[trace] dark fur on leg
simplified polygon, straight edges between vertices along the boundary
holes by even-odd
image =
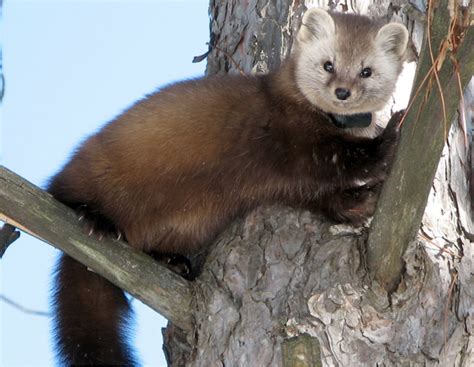
[[[195,254],[189,254],[185,256],[178,254],[165,254],[157,252],[151,252],[147,253],[151,256],[157,261],[162,263],[168,268],[174,272],[180,275],[184,278],[191,281],[195,279],[201,273],[206,259],[207,251],[203,251]]]
[[[338,222],[349,223],[357,227],[364,225],[369,217],[370,217],[374,214],[381,188],[381,183],[373,187],[365,186],[345,190],[339,194],[326,197],[322,202],[321,209],[324,213],[327,216]]]
[[[95,210],[87,204],[81,204],[76,210],[79,216],[79,221],[83,223],[83,227],[86,234],[93,236],[100,240],[103,238],[108,237],[118,240],[126,240],[122,234],[110,220],[103,215],[97,210]]]
[[[122,290],[116,287],[109,282],[66,255],[62,255],[58,264],[53,304],[55,311],[55,323],[58,353],[67,365],[81,366],[86,365],[134,366],[138,364],[126,342],[127,337],[125,324],[130,316],[130,306]]]

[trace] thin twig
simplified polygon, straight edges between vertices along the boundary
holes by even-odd
[[[440,55],[444,52],[443,48],[445,47],[445,41],[443,40],[442,46],[438,55],[435,60],[432,47],[431,36],[431,31],[432,23],[431,23],[433,15],[431,11],[432,3],[433,0],[429,0],[428,5],[428,20],[427,18],[428,23],[427,27],[428,37],[427,37],[429,53],[432,63],[434,76],[438,87],[438,91],[440,95],[440,99],[441,101],[443,114],[444,132],[444,137],[447,141],[447,117],[446,106],[444,98],[444,94],[441,83],[439,79],[439,76],[437,68],[438,64]],[[449,36],[451,32],[452,27],[450,27]]]
[[[398,125],[399,129],[403,124],[408,113],[412,107],[414,103],[422,89],[424,85],[430,76],[434,67],[433,64],[426,74],[421,82],[413,96],[409,102],[404,114],[403,115]]]
[[[420,230],[420,233],[421,237],[435,247],[437,247],[438,248],[440,252],[445,253],[455,258],[460,259],[461,257],[460,255],[441,246],[434,242],[432,238],[428,237],[429,236],[425,233],[424,232],[422,227]]]
[[[452,300],[452,298],[453,290],[458,278],[458,273],[454,273],[451,283],[448,290],[447,298],[444,311],[444,320],[443,324],[444,340],[444,353],[446,354],[447,350],[447,346],[448,320],[448,316],[449,306]]]
[[[465,102],[460,73],[460,66],[458,60],[453,57],[452,56],[452,60],[455,66],[455,71],[457,79],[459,89],[460,97],[460,105],[459,109],[461,126],[463,130],[464,139],[465,147],[468,147],[468,139],[467,128],[465,112]]]
[[[219,52],[223,53],[235,66],[239,71],[241,75],[245,76],[249,76],[247,74],[228,52],[224,50],[216,45],[213,45],[209,43],[206,43],[208,46],[215,49]]]
[[[3,295],[0,295],[0,300],[18,310],[21,312],[28,314],[45,317],[51,317],[51,314],[47,312],[41,311],[32,310],[25,307],[7,297]]]

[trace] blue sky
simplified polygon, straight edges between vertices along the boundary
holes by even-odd
[[[77,1],[5,0],[1,31],[6,90],[1,112],[0,149],[0,163],[41,187],[62,166],[76,145],[133,102],[158,87],[176,80],[202,75],[206,63],[191,64],[192,57],[206,52],[208,37],[208,0],[168,1],[151,0],[105,1]],[[22,237],[9,248],[0,263],[0,293],[31,309],[48,312],[52,268],[58,254],[57,250],[22,233]],[[0,366],[54,366],[49,318],[24,314],[4,303],[0,303]],[[164,319],[137,301],[133,301],[137,310],[135,344],[146,366],[164,366],[161,336]]]

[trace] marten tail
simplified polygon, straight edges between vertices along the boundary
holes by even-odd
[[[58,263],[56,277],[55,291],[53,297],[53,304],[55,311],[55,327],[57,351],[64,365],[98,365],[131,366],[137,365],[133,352],[127,344],[126,322],[130,315],[130,306],[122,290],[118,288],[100,276],[90,271],[84,266],[66,255],[62,255]]]

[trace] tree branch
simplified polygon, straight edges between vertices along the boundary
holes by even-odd
[[[61,250],[137,298],[165,317],[179,327],[187,331],[192,330],[191,303],[192,296],[190,283],[141,252],[135,251],[123,242],[106,239],[100,241],[87,236],[83,231],[77,216],[74,211],[53,199],[50,195],[2,166],[0,166],[0,220],[10,224],[36,237]]]
[[[372,224],[368,240],[368,265],[371,276],[390,292],[395,290],[399,282],[403,267],[402,256],[411,240],[413,240],[420,226],[432,183],[447,136],[462,95],[459,84],[459,79],[464,89],[474,72],[474,58],[472,52],[474,41],[474,29],[469,29],[469,11],[457,8],[456,19],[452,20],[448,8],[448,0],[441,0],[436,9],[430,5],[425,39],[431,35],[430,43],[425,41],[422,48],[411,99],[413,103],[409,106],[403,127],[398,151],[390,175],[384,185]]]
[[[16,228],[8,224],[4,224],[4,225],[0,227],[0,259],[2,258],[5,252],[10,245],[16,240],[20,237],[20,232],[16,230]]]

